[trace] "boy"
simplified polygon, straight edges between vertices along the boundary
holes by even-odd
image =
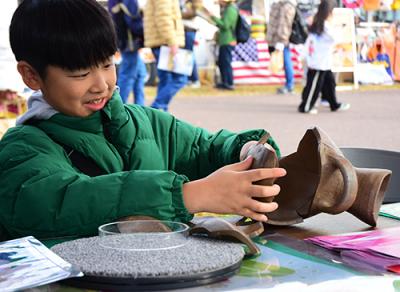
[[[17,68],[27,86],[38,92],[29,101],[29,111],[17,121],[17,126],[9,130],[0,143],[0,225],[7,238],[31,235],[41,239],[75,237],[95,235],[99,225],[130,215],[145,215],[165,220],[190,221],[194,212],[234,213],[263,221],[267,220],[265,214],[278,208],[276,203],[264,203],[252,198],[278,195],[279,187],[275,185],[270,187],[255,185],[251,183],[265,178],[284,176],[284,169],[267,169],[247,170],[251,165],[252,157],[238,163],[240,151],[245,151],[263,134],[263,130],[247,131],[236,135],[225,130],[212,134],[181,121],[162,111],[135,105],[124,105],[115,87],[116,79],[112,57],[117,49],[115,34],[110,16],[95,0],[24,0],[14,14],[10,28],[10,42],[18,63]],[[278,150],[271,138],[270,143]]]

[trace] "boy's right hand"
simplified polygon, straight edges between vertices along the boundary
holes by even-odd
[[[223,167],[214,172],[205,178],[187,183],[183,185],[183,197],[185,205],[190,213],[204,212],[237,214],[242,216],[249,217],[257,221],[267,221],[266,213],[276,210],[279,206],[274,202],[269,203],[260,201],[255,198],[276,196],[279,192],[281,188],[277,185],[267,186],[252,184],[263,179],[282,177],[287,173],[283,168],[262,168],[249,170],[253,159],[251,156],[243,161]]]

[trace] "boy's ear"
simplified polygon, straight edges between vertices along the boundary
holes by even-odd
[[[17,69],[20,74],[21,75],[24,82],[27,86],[33,90],[38,90],[41,88],[42,80],[38,73],[37,72],[30,64],[25,61],[19,61],[17,64]]]

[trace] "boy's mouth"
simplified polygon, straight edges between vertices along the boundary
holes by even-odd
[[[96,111],[100,110],[104,107],[108,100],[108,99],[104,97],[102,98],[93,99],[84,103],[84,106],[88,109],[92,111]]]
[[[87,102],[87,104],[99,104],[105,99],[103,98],[97,98],[99,99],[94,99]]]

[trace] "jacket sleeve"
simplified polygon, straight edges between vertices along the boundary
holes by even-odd
[[[212,17],[213,20],[219,29],[225,31],[229,30],[233,30],[236,24],[238,16],[238,12],[236,8],[230,5],[224,13],[222,18],[220,18],[213,16]]]
[[[27,143],[19,138],[20,143],[8,143],[8,139],[14,135],[8,135],[3,139],[0,149],[0,204],[0,223],[12,237],[31,235],[41,239],[68,236],[83,236],[96,235],[98,226],[131,215],[146,215],[165,220],[189,221],[192,217],[184,207],[182,195],[182,184],[187,181],[187,178],[172,171],[127,171],[94,177],[86,176],[75,169],[72,165],[61,146],[51,142],[44,134],[35,137],[35,143]]]
[[[156,0],[157,6],[155,10],[155,17],[157,20],[155,21],[156,25],[156,30],[158,30],[160,36],[161,34],[166,41],[168,46],[175,45],[177,44],[176,27],[176,19],[173,18],[174,12],[174,4],[172,0]]]
[[[170,124],[169,128],[164,129],[165,134],[158,134],[158,136],[165,135],[169,135],[170,169],[177,173],[185,175],[191,180],[199,179],[206,176],[221,167],[239,161],[240,150],[245,143],[252,140],[258,140],[266,131],[261,129],[244,131],[238,133],[234,133],[227,130],[221,130],[215,133],[211,133],[204,129],[195,127],[168,114],[148,108],[146,110],[153,124]],[[272,137],[267,142],[276,149],[278,155],[280,155],[279,149]]]
[[[296,8],[294,5],[289,2],[285,2],[281,7],[278,19],[277,31],[276,32],[277,42],[281,43],[288,44],[289,40],[291,34],[293,21],[295,16]]]

